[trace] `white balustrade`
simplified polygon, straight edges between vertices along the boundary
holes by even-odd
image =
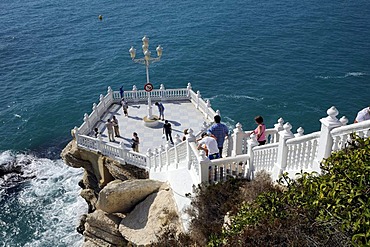
[[[274,179],[287,170],[291,175],[301,171],[315,171],[320,172],[319,163],[324,158],[328,157],[332,151],[343,149],[351,139],[351,134],[355,133],[361,137],[366,138],[370,136],[370,120],[355,124],[347,125],[348,119],[344,117],[337,119],[338,111],[334,106],[327,110],[328,116],[319,120],[322,124],[320,131],[304,135],[304,129],[300,127],[295,135],[290,131],[292,127],[280,117],[274,127],[265,131],[267,143],[259,147],[255,135],[249,131],[243,131],[241,124],[237,124],[231,136],[224,141],[224,158],[210,161],[203,152],[198,152],[193,130],[189,128],[186,141],[181,141],[179,136],[175,135],[175,141],[173,146],[168,143],[163,147],[156,148],[153,152],[149,149],[146,155],[127,150],[123,143],[118,145],[103,141],[100,135],[96,138],[88,136],[111,105],[120,101],[120,94],[108,87],[106,96],[100,95],[98,104],[94,103],[90,114],[84,114],[83,122],[79,128],[75,127],[71,132],[80,148],[102,153],[102,154],[118,160],[122,163],[128,163],[151,171],[162,172],[186,167],[192,175],[198,182],[213,182],[227,179],[228,176],[237,177],[244,176],[252,179],[256,172],[264,170],[272,174]],[[150,92],[152,100],[190,100],[198,110],[202,112],[207,119],[213,121],[213,117],[221,112],[214,111],[209,100],[205,101],[201,98],[200,92],[195,93],[189,82],[186,88],[178,89],[166,89],[162,83],[159,89],[155,89]],[[133,86],[133,90],[124,92],[125,99],[130,102],[146,101],[148,93]],[[210,124],[204,122],[197,136],[208,128]]]

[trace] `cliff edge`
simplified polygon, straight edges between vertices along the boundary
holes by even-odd
[[[128,164],[122,164],[110,158],[95,152],[84,150],[77,147],[76,143],[73,139],[64,149],[61,154],[62,158],[68,166],[84,169],[84,174],[82,180],[78,183],[82,189],[80,195],[84,198],[88,205],[88,212],[81,217],[80,224],[77,228],[78,232],[84,235],[84,242],[83,246],[130,246],[135,245],[146,246],[156,242],[157,240],[166,230],[170,229],[179,233],[183,231],[171,188],[165,183],[148,179],[148,172],[144,169]]]

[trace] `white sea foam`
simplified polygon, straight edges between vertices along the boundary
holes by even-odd
[[[348,77],[359,77],[367,75],[365,74],[367,73],[359,72],[349,72],[344,75],[338,76],[329,76],[331,75],[325,76],[321,75],[317,76],[315,76],[315,78],[324,79],[340,79]]]
[[[0,225],[8,218],[17,215],[29,214],[24,216],[14,218],[12,223],[5,225],[5,230],[0,231],[0,238],[5,239],[5,244],[12,246],[20,246],[20,239],[14,239],[21,235],[25,240],[22,246],[81,246],[84,237],[79,234],[75,230],[81,215],[87,211],[87,207],[84,201],[79,195],[80,189],[77,182],[82,178],[83,171],[79,169],[71,168],[65,165],[62,160],[52,160],[44,158],[38,158],[31,155],[23,154],[14,155],[9,150],[0,154],[0,164],[8,164],[16,162],[18,164],[24,163],[23,172],[36,176],[20,189],[7,196],[3,209],[3,214],[0,218]],[[23,232],[24,224],[28,225],[28,233]],[[18,209],[19,213],[11,212]],[[7,193],[4,189],[0,193]],[[32,215],[38,216],[34,220]]]
[[[219,100],[220,98],[223,99],[237,99],[235,100],[243,99],[247,99],[256,101],[260,101],[264,99],[263,97],[254,97],[246,95],[230,95],[221,94],[208,98],[210,100],[215,100],[215,99]]]

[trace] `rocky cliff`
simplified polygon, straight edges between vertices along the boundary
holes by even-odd
[[[97,153],[80,149],[73,140],[66,146],[61,155],[66,164],[72,167],[79,168],[84,168],[84,175],[79,184],[82,189],[80,194],[86,201],[88,205],[88,213],[82,216],[77,231],[84,235],[85,239],[83,246],[145,246],[155,242],[168,228],[177,232],[182,232],[182,228],[171,188],[165,183],[148,179],[148,174],[146,170],[127,164],[123,165],[116,161]]]

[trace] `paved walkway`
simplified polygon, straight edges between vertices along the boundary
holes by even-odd
[[[131,140],[133,132],[137,132],[140,139],[139,152],[142,153],[146,153],[148,148],[154,149],[155,148],[166,144],[166,139],[162,138],[163,134],[162,128],[165,121],[159,121],[160,123],[155,127],[148,127],[144,126],[142,118],[148,114],[147,104],[129,104],[128,117],[124,116],[121,105],[114,103],[104,115],[100,122],[96,125],[101,132],[104,141],[109,141],[105,123],[108,118],[112,119],[113,115],[118,119],[121,137],[116,137],[114,142],[110,142],[117,145],[123,141],[127,149],[131,149]],[[172,126],[172,136],[174,140],[176,133],[182,138],[183,134],[183,130],[189,128],[193,129],[194,134],[200,132],[204,121],[206,121],[204,116],[189,100],[184,100],[182,101],[169,101],[163,102],[165,109],[164,115],[166,120],[170,122]],[[158,115],[158,108],[153,103],[152,114],[154,115]]]

